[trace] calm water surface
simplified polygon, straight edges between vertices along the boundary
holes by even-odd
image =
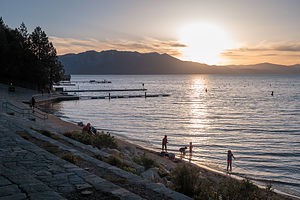
[[[119,99],[85,99],[78,101],[67,101],[53,105],[56,114],[69,121],[76,122],[81,121],[85,123],[90,122],[99,129],[107,130],[147,147],[158,151],[161,147],[161,141],[164,135],[168,135],[169,143],[168,147],[169,151],[178,154],[178,149],[193,142],[193,155],[186,154],[185,159],[189,159],[197,163],[222,171],[226,170],[226,152],[230,148],[237,159],[233,163],[233,169],[237,175],[249,177],[253,180],[269,180],[276,181],[272,184],[277,188],[300,197],[300,76],[286,75],[235,75],[144,75],[129,76],[121,75],[89,76],[77,75],[72,77],[72,81],[78,81],[75,87],[67,87],[71,89],[93,89],[142,88],[142,82],[148,90],[146,94],[170,94],[171,97]],[[80,81],[99,80],[111,80],[112,84],[97,84],[85,83]],[[108,95],[108,93],[79,93],[80,96],[99,96]],[[143,92],[131,92],[126,94],[143,94]],[[121,94],[119,91],[111,94]],[[275,95],[270,95],[273,90]]]

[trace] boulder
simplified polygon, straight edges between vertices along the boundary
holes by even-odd
[[[131,155],[136,155],[137,154],[136,147],[132,145],[128,146],[126,146],[125,149],[130,152]]]
[[[110,154],[119,155],[120,153],[121,152],[116,149],[107,148],[103,148],[100,150],[106,152]]]
[[[159,175],[158,174],[158,170],[160,169],[156,168],[151,168],[147,170],[142,173],[141,174],[142,177],[149,180],[156,182],[161,182],[161,179]]]

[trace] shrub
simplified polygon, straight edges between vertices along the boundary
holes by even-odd
[[[111,136],[110,133],[99,134],[93,135],[87,133],[71,132],[72,133],[68,132],[64,133],[65,136],[71,138],[80,142],[87,145],[91,145],[100,149],[101,148],[106,147],[118,149],[118,146],[114,138],[114,136]]]
[[[194,195],[198,179],[199,172],[197,168],[192,166],[190,166],[184,163],[179,165],[172,171],[171,176],[172,181],[174,185],[174,189],[179,192],[180,192],[189,196],[193,196]]]
[[[141,161],[143,166],[144,166],[146,170],[153,167],[157,166],[156,162],[152,159],[146,156],[145,152],[141,157]]]
[[[124,170],[129,172],[131,173],[138,174],[137,170],[134,168],[128,165],[127,163],[121,161],[123,160],[119,159],[121,158],[115,155],[111,155],[107,160],[107,164],[108,163],[117,167]]]
[[[138,164],[144,166],[145,170],[150,169],[148,168],[156,167],[157,165],[157,163],[152,159],[146,156],[145,152],[143,155],[139,157],[135,156],[133,157],[133,161]]]
[[[78,164],[78,160],[77,156],[74,155],[70,153],[66,154],[64,154],[61,158],[76,165]]]
[[[107,147],[117,149],[118,147],[118,146],[114,138],[114,136],[111,136],[110,133],[108,133],[104,134],[106,133],[102,134],[92,135],[93,139],[93,144],[91,144],[95,147],[101,148],[103,147]]]
[[[110,164],[118,167],[121,168],[123,164],[120,158],[114,155],[113,155],[109,156],[109,157],[107,161],[107,163],[109,163]]]

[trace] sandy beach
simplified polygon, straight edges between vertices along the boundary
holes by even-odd
[[[40,105],[51,96],[47,94],[42,95],[40,94],[36,94],[35,91],[27,89],[16,87],[16,92],[12,93],[7,93],[7,85],[0,84],[0,93],[2,98],[0,100],[2,103],[7,101],[22,108],[29,108],[29,104],[24,104],[23,102],[29,101],[34,94],[37,100],[37,104]],[[130,142],[123,139],[115,136],[119,149],[130,148],[134,148],[140,154],[145,154],[168,170],[171,171],[175,169],[177,165],[181,164],[184,162],[189,163],[177,157],[174,161],[160,155],[160,152],[156,152]],[[58,133],[63,134],[67,132],[72,132],[74,131],[81,132],[82,128],[76,124],[64,121],[53,115],[48,114],[48,119],[44,120],[40,119],[36,119],[32,124],[27,124],[28,128],[37,125],[38,129],[53,131]],[[199,168],[201,176],[214,182],[222,180],[229,179],[233,178],[241,180],[243,178],[233,176],[207,168],[204,166],[196,166]],[[293,197],[285,195],[283,192],[282,194],[278,194],[279,199],[298,199]]]

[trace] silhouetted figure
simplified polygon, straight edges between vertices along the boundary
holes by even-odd
[[[185,150],[188,148],[186,146],[179,149],[179,150],[181,154],[185,155],[186,154]]]
[[[165,135],[162,141],[162,151],[164,151],[164,148],[167,153],[167,143],[168,143],[167,139],[167,135]]]
[[[191,141],[189,147],[189,152],[192,153],[192,150],[193,146]]]
[[[208,91],[208,89],[206,87],[205,90],[206,94]]]
[[[34,109],[36,102],[34,97],[31,98],[31,105],[33,114],[34,113]]]
[[[271,96],[275,95],[274,94],[273,90],[271,93]]]
[[[228,150],[227,159],[227,172],[229,167],[230,167],[230,171],[232,171],[232,158],[236,159],[235,158],[233,154],[232,154],[231,150]]]

